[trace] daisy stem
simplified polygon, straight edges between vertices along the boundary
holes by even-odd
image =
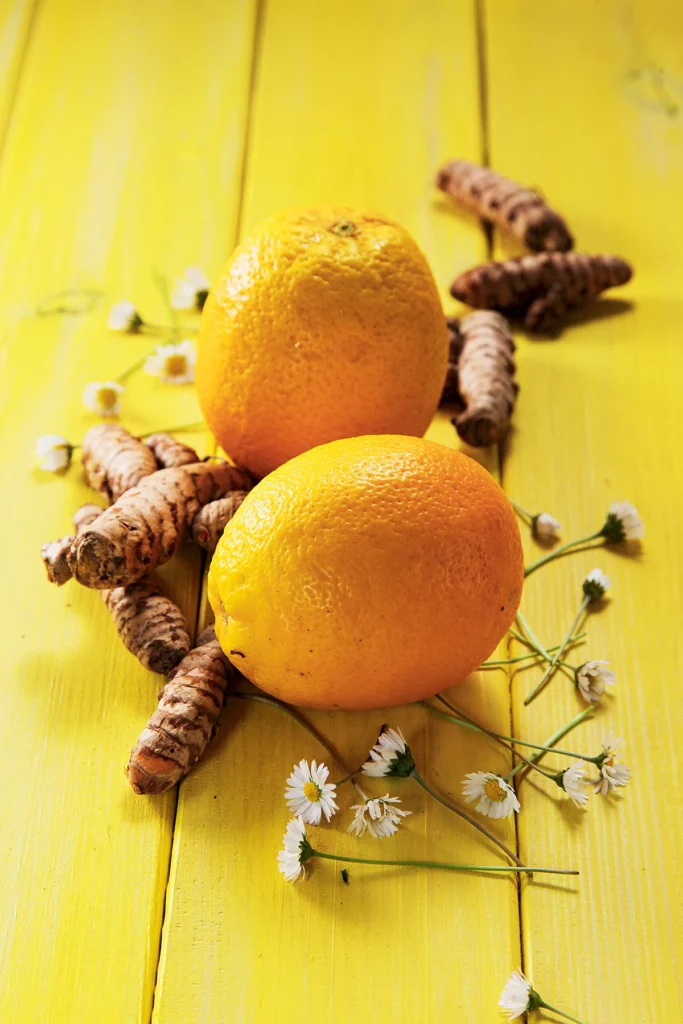
[[[479,666],[480,670],[512,664],[538,656],[542,656],[540,651],[532,650],[529,653],[506,659],[494,660],[486,661]],[[585,631],[573,636],[567,646],[574,645],[586,637],[587,633]],[[512,635],[517,639],[526,642],[524,637],[512,630],[511,631]],[[548,647],[548,654],[555,651],[561,646],[559,644]]]
[[[538,559],[525,568],[524,573],[525,578],[537,569],[574,548],[578,547],[603,537],[602,528],[595,533],[582,538],[571,541],[559,547]]]
[[[517,613],[517,619],[523,631],[528,638],[532,647],[545,658],[548,662],[552,662],[552,658],[533,632],[526,618],[520,609]],[[514,630],[510,631],[516,635]]]
[[[522,518],[528,520],[530,526],[534,516],[534,515],[522,506],[511,499],[508,499],[513,508],[518,515]]]
[[[544,648],[539,650],[531,640],[514,629],[509,630],[510,635],[522,643],[529,647],[548,662],[552,660],[550,656],[550,651],[555,651],[559,649],[559,645],[552,647],[546,652]],[[588,634],[584,632],[575,635],[567,646],[571,645],[578,640],[579,637],[583,637]],[[571,674],[572,680],[574,677],[573,668]],[[565,674],[570,675],[566,671]]]
[[[552,752],[588,761],[594,762],[595,758],[589,758],[566,751],[555,748],[555,744],[574,728],[588,718],[593,712],[593,707],[588,707],[581,712],[558,730],[546,741],[546,744],[531,758],[536,762],[543,758],[548,752]],[[505,776],[505,780],[508,781],[518,773],[527,771],[526,765],[520,764],[515,767],[512,771]]]
[[[278,708],[288,714],[316,739],[346,773],[361,796],[365,801],[366,795],[353,778],[355,772],[351,771],[340,755],[333,746],[317,729],[314,725],[310,722],[296,709],[292,706],[275,698],[261,694],[232,691],[227,696],[254,701]]]
[[[463,810],[456,804],[450,801],[435,790],[431,786],[414,768],[411,775],[420,786],[431,796],[448,809],[456,813],[484,835],[497,846],[516,864],[520,867],[523,867],[522,861],[499,839],[482,825]]]
[[[584,1024],[579,1019],[568,1014],[562,1010],[552,1006],[539,997],[538,1006],[549,1010],[554,1013],[555,1013],[576,1024]]]
[[[193,423],[184,424],[161,430],[151,430],[138,436],[142,439],[149,437],[157,433],[169,433],[192,432],[207,429],[206,425],[204,421],[197,421]]]
[[[571,626],[565,639],[559,649],[556,651],[538,683],[527,696],[524,701],[524,706],[528,705],[540,692],[547,683],[553,674],[572,636],[587,608],[590,601],[589,596],[584,596],[577,614]]]
[[[498,873],[513,872],[533,872],[572,875],[579,875],[578,870],[529,867],[524,865],[516,866],[496,866],[488,865],[480,866],[416,860],[393,860],[339,856],[312,849],[311,856],[336,862],[396,866],[409,866],[467,872],[494,872]]]
[[[149,356],[148,352],[132,364],[115,379],[117,383],[122,384],[137,371],[143,367]]]

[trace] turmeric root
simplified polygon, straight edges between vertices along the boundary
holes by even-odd
[[[159,468],[170,468],[200,462],[199,457],[195,450],[165,433],[157,433],[147,437],[144,443],[152,451]]]
[[[129,782],[136,793],[147,795],[162,793],[177,783],[200,758],[215,731],[228,680],[235,671],[222,651],[212,626],[201,634],[194,649],[184,658],[160,693],[158,706],[132,752],[127,768]]]
[[[240,490],[231,492],[224,497],[206,505],[199,511],[192,524],[192,532],[194,541],[201,547],[210,553],[214,552],[226,525],[232,518],[247,496],[247,491]]]
[[[458,344],[460,350],[457,359],[457,397],[462,407],[452,421],[460,437],[472,447],[486,447],[500,441],[507,431],[518,391],[518,386],[515,380],[514,344],[507,321],[495,312],[482,311],[465,316],[457,326],[460,337]]]
[[[250,488],[252,480],[245,471],[225,463],[200,462],[186,466],[160,470],[143,479],[138,486],[128,490],[89,527],[78,536],[69,553],[68,560],[73,576],[83,585],[97,589],[106,589],[135,583],[158,566],[168,561],[181,545],[200,508],[233,490]]]
[[[549,207],[538,193],[514,182],[489,169],[465,160],[454,160],[445,165],[438,173],[436,185],[456,199],[462,206],[517,238],[533,251],[567,251],[573,248],[573,239],[563,219]]]
[[[455,318],[447,318],[447,325],[449,336],[449,358],[446,378],[439,404],[456,403],[462,404],[459,390],[458,373],[458,363],[462,346],[462,338],[459,327],[459,320]]]
[[[88,484],[110,501],[116,501],[125,491],[134,486],[144,477],[157,471],[157,462],[151,449],[123,428],[115,424],[101,424],[90,429],[86,434],[83,442],[82,463]]]
[[[42,545],[41,553],[49,581],[60,587],[73,577],[68,562],[68,555],[77,536],[72,534]],[[100,515],[103,509],[94,504],[86,504],[80,508],[74,516],[73,521],[77,533]]]
[[[632,269],[626,261],[616,256],[569,253],[545,253],[525,256],[501,262],[488,263],[465,272],[455,279],[450,289],[453,296],[471,306],[495,310],[523,317],[524,326],[530,331],[551,332],[557,330],[566,313],[587,303],[607,288],[625,284],[632,277]]]

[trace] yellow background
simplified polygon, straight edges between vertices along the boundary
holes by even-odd
[[[499,992],[510,971],[522,964],[547,1000],[590,1024],[676,1024],[683,1016],[682,832],[676,780],[683,719],[681,393],[683,374],[681,225],[683,221],[683,11],[679,3],[626,0],[345,0],[0,0],[0,427],[2,434],[2,600],[0,880],[0,1021],[15,1024],[283,1024],[306,1019],[324,1024],[495,1022]],[[39,558],[40,543],[67,532],[72,511],[89,496],[76,465],[64,480],[33,470],[34,436],[57,431],[77,441],[94,420],[79,403],[84,383],[117,375],[149,347],[151,339],[108,333],[105,315],[111,302],[128,295],[152,323],[165,316],[152,271],[173,275],[194,262],[214,276],[242,231],[284,205],[337,201],[379,208],[412,230],[432,263],[445,300],[452,276],[488,255],[483,231],[431,187],[439,163],[452,155],[481,160],[542,190],[566,215],[582,250],[620,253],[636,265],[635,281],[551,343],[518,337],[521,394],[509,442],[484,459],[519,503],[559,516],[566,539],[599,528],[610,500],[631,499],[646,519],[648,534],[641,556],[583,552],[530,578],[524,609],[547,643],[559,640],[574,615],[584,572],[600,564],[615,583],[607,609],[590,617],[587,656],[610,658],[619,680],[615,699],[572,736],[571,747],[591,751],[609,728],[626,737],[634,781],[627,791],[580,814],[557,790],[531,779],[520,786],[523,814],[499,830],[528,862],[578,867],[581,877],[518,887],[513,879],[352,867],[347,888],[334,865],[319,863],[303,886],[282,883],[273,861],[288,817],[281,793],[293,761],[323,753],[297,725],[270,708],[232,701],[206,759],[176,792],[154,800],[135,797],[122,774],[128,752],[153,708],[159,683],[125,652],[97,595],[75,587],[49,588]],[[495,747],[411,707],[388,713],[314,716],[352,763],[364,758],[384,718],[403,729],[431,783],[458,799],[464,772],[505,766]],[[397,839],[382,844],[345,835],[348,812],[315,838],[327,850],[500,864],[498,854],[408,781],[388,785],[414,812]],[[530,708],[521,707],[533,671],[482,673],[458,689],[457,701],[492,726],[541,740],[581,708],[571,686],[560,676]],[[123,423],[138,432],[196,419],[194,394],[137,376],[128,389]],[[162,574],[193,623],[204,614],[200,558],[188,548]],[[36,302],[64,288],[94,288],[103,296],[90,316],[35,316]],[[430,435],[454,445],[456,435],[443,415]],[[515,250],[495,240],[496,255]]]

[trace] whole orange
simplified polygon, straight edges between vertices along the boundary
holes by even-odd
[[[309,451],[275,470],[250,492],[222,536],[209,571],[209,598],[216,616],[216,632],[223,649],[238,669],[258,686],[290,703],[325,708],[376,708],[418,700],[460,681],[490,655],[514,619],[523,587],[523,558],[517,519],[501,488],[479,464],[459,452],[430,441],[402,436],[365,436],[337,441]]]
[[[204,306],[198,343],[196,387],[203,414],[222,447],[239,463],[260,477],[307,449],[338,438],[370,433],[424,434],[437,406],[447,370],[448,342],[445,320],[434,279],[424,255],[406,231],[387,217],[344,206],[282,213],[268,221],[238,247],[220,275]]]

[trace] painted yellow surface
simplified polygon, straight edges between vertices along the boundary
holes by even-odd
[[[674,3],[552,3],[514,0],[489,4],[487,21],[491,164],[534,184],[568,217],[580,250],[618,253],[634,261],[635,281],[598,305],[592,320],[567,328],[557,343],[520,340],[518,351],[522,389],[504,469],[506,491],[532,510],[546,509],[561,519],[566,539],[598,530],[611,500],[631,499],[646,520],[647,537],[640,555],[601,551],[578,554],[529,577],[524,605],[530,622],[547,641],[561,638],[578,606],[582,576],[597,565],[609,574],[614,585],[605,609],[588,617],[589,640],[575,660],[609,658],[618,676],[616,694],[593,723],[581,727],[569,749],[596,753],[607,729],[627,739],[626,758],[634,773],[633,785],[614,801],[595,801],[586,815],[577,811],[541,780],[522,784],[519,826],[522,855],[533,860],[559,859],[582,870],[579,884],[526,888],[522,908],[525,965],[548,1001],[589,1022],[632,1024],[683,1020],[683,876],[680,857],[683,832],[671,785],[680,763],[683,577],[680,383],[683,373],[680,225],[683,215],[683,10]],[[517,734],[540,738],[581,707],[570,682],[560,676],[525,710],[521,706],[535,673],[521,671],[514,680],[514,718]]]
[[[132,796],[121,769],[154,703],[158,683],[122,649],[98,596],[68,585],[59,592],[44,582],[39,544],[68,530],[70,513],[89,496],[76,465],[63,480],[31,469],[34,436],[57,430],[76,442],[93,421],[79,406],[83,384],[120,373],[156,339],[110,334],[105,325],[108,304],[126,294],[152,323],[166,315],[151,275],[199,263],[213,276],[240,233],[283,206],[337,201],[379,208],[411,230],[429,256],[445,301],[450,278],[487,255],[482,231],[430,187],[436,167],[450,155],[478,159],[483,151],[474,4],[372,0],[316,4],[312,0],[103,2],[5,2],[0,4],[0,352],[3,513],[2,698],[3,801],[0,832],[0,1022],[62,1024],[283,1024],[307,1016],[327,1024],[394,1019],[398,1024],[499,1021],[496,1000],[509,971],[523,963],[547,999],[590,1024],[673,1024],[683,1016],[680,822],[670,781],[683,710],[677,675],[681,661],[680,424],[680,233],[683,155],[683,66],[680,55],[681,11],[671,2],[491,0],[485,6],[488,143],[493,166],[541,188],[568,218],[581,248],[632,257],[636,280],[591,320],[568,328],[556,343],[519,339],[521,397],[502,465],[507,492],[528,507],[557,514],[568,538],[597,527],[613,498],[632,499],[646,518],[649,534],[639,558],[608,552],[577,555],[530,578],[524,607],[544,640],[558,640],[575,612],[583,573],[599,564],[613,577],[613,599],[590,619],[586,655],[611,659],[619,677],[615,700],[572,737],[570,749],[591,751],[608,727],[626,737],[635,781],[621,798],[580,813],[541,781],[521,784],[522,816],[498,830],[531,862],[581,868],[580,880],[523,887],[521,908],[511,879],[350,866],[347,888],[334,864],[318,862],[303,886],[282,883],[273,863],[288,816],[282,798],[285,776],[298,758],[328,756],[297,724],[274,709],[232,699],[207,757],[174,796],[148,801]],[[353,766],[365,757],[383,720],[401,725],[433,786],[457,799],[464,771],[505,766],[495,748],[412,707],[382,713],[311,716]],[[388,844],[346,836],[353,791],[342,787],[339,826],[312,830],[323,850],[501,864],[496,852],[410,782],[367,783],[372,794],[396,793],[413,812],[399,838]],[[192,390],[166,388],[140,375],[131,379],[123,422],[137,432],[196,419]],[[558,678],[528,710],[520,706],[534,674],[514,676],[512,713],[516,730],[541,740],[581,707],[568,682]],[[505,731],[511,712],[506,675],[498,671],[469,681],[456,691],[460,705]],[[200,560],[188,550],[162,574],[190,617],[207,614],[200,597]],[[35,302],[65,288],[92,288],[103,294],[91,315],[35,317]],[[428,436],[457,443],[446,414],[439,414]],[[484,463],[497,472],[497,453],[482,453]],[[204,453],[210,438],[193,434]]]
[[[98,596],[70,584],[59,590],[46,583],[39,555],[41,542],[69,532],[71,514],[89,495],[76,465],[63,480],[33,469],[33,442],[38,433],[60,432],[77,442],[96,418],[82,410],[80,396],[84,383],[118,374],[156,342],[154,337],[111,334],[105,325],[109,303],[127,294],[153,323],[165,312],[152,280],[154,268],[172,275],[195,261],[214,274],[231,245],[236,223],[254,21],[253,3],[194,3],[191,18],[184,4],[44,0],[34,19],[0,170],[0,318],[2,474],[2,718],[3,792],[0,819],[0,1021],[16,1024],[130,1024],[150,1018],[176,795],[149,802],[135,798],[122,773],[129,751],[156,702],[159,683],[124,650]],[[138,432],[197,419],[193,389],[171,389],[140,375],[131,381],[123,422]],[[98,288],[104,293],[95,311],[88,317],[33,316],[36,301],[62,288]],[[199,594],[200,559],[188,550],[163,578],[194,622]]]

